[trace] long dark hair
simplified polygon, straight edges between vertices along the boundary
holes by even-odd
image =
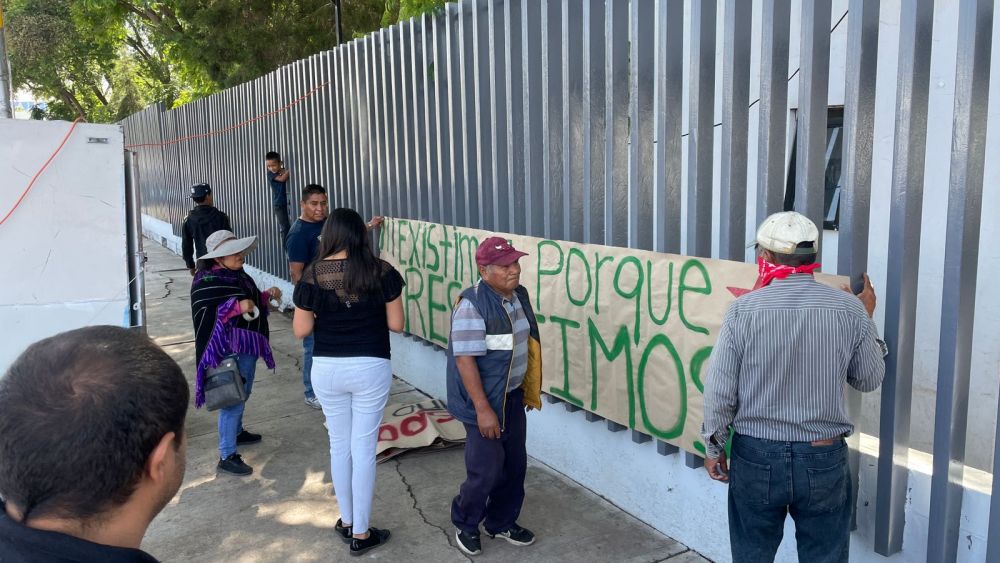
[[[344,271],[344,291],[349,294],[360,295],[378,290],[381,286],[381,265],[373,253],[368,239],[366,225],[360,214],[350,208],[338,208],[331,212],[324,224],[321,235],[321,243],[318,261],[345,250],[347,254]]]

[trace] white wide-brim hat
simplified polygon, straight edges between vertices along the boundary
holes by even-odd
[[[257,246],[256,236],[241,238],[237,238],[233,232],[228,230],[220,230],[211,234],[206,241],[206,247],[207,253],[197,258],[200,260],[218,258],[241,253],[247,253],[253,250]]]

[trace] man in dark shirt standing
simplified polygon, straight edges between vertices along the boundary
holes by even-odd
[[[318,184],[309,184],[304,188],[300,204],[301,214],[291,227],[285,245],[292,285],[297,284],[306,265],[318,258],[319,244],[319,237],[328,213],[329,204],[326,189]],[[310,334],[303,339],[303,378],[305,403],[312,408],[321,409],[321,405],[315,396],[311,383],[311,372],[314,342],[313,334]],[[382,216],[375,216],[366,224],[369,230],[380,226],[383,221]]]
[[[142,333],[111,326],[92,326],[58,334],[29,346],[0,379],[0,494],[5,501],[0,503],[0,559],[3,563],[156,562],[153,557],[138,548],[150,523],[175,495],[184,479],[186,446],[185,421],[189,397],[188,385],[178,364]]]
[[[300,204],[301,214],[291,227],[285,242],[286,253],[288,257],[290,274],[293,285],[298,283],[304,267],[316,259],[320,234],[328,212],[328,197],[324,187],[311,183],[304,188]],[[311,334],[303,338],[303,348],[304,354],[302,375],[304,388],[305,403],[312,408],[321,409],[321,405],[315,396],[311,383],[311,371],[314,340]]]
[[[286,240],[290,229],[287,195],[287,185],[289,177],[289,170],[285,168],[278,152],[271,151],[266,154],[267,179],[272,192],[272,205],[273,213],[277,221],[282,238],[282,242]]]
[[[182,256],[192,276],[195,272],[195,259],[207,253],[205,242],[210,235],[219,230],[232,230],[229,218],[226,214],[214,207],[214,201],[211,188],[208,184],[202,183],[191,187],[191,198],[194,202],[195,206],[184,219],[182,226]]]

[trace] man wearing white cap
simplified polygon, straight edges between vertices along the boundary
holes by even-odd
[[[856,296],[815,281],[819,231],[809,218],[792,211],[770,215],[759,227],[755,241],[760,275],[752,291],[736,300],[727,311],[713,351],[705,388],[703,436],[706,446],[705,467],[712,479],[729,482],[728,508],[731,549],[733,562],[772,561],[781,541],[787,513],[795,522],[799,560],[814,562],[847,562],[852,508],[851,482],[845,438],[854,431],[844,405],[844,383],[864,392],[875,390],[883,380],[885,347],[872,320],[876,299],[870,280],[864,275],[864,290]]]

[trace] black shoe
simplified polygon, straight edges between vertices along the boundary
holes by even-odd
[[[351,540],[350,549],[351,556],[359,556],[387,542],[390,536],[390,531],[371,527],[369,529],[369,537],[364,539],[355,538]]]
[[[482,553],[480,534],[478,532],[474,533],[468,533],[461,530],[457,530],[455,535],[458,546],[461,551],[466,554],[472,556],[478,555]]]
[[[236,440],[237,445],[243,445],[259,443],[262,439],[262,436],[259,434],[252,433],[244,429],[237,435]]]
[[[217,467],[219,471],[241,476],[252,475],[253,469],[243,461],[241,456],[238,454],[233,454],[224,459],[220,459]]]
[[[350,544],[353,538],[352,533],[352,527],[348,526],[348,527],[343,526],[342,520],[339,517],[335,525],[335,533],[341,537],[345,544]]]
[[[515,523],[507,530],[495,533],[489,533],[491,538],[495,538],[499,537],[508,541],[509,543],[520,546],[525,546],[533,544],[535,540],[535,536],[531,531],[521,527]]]

